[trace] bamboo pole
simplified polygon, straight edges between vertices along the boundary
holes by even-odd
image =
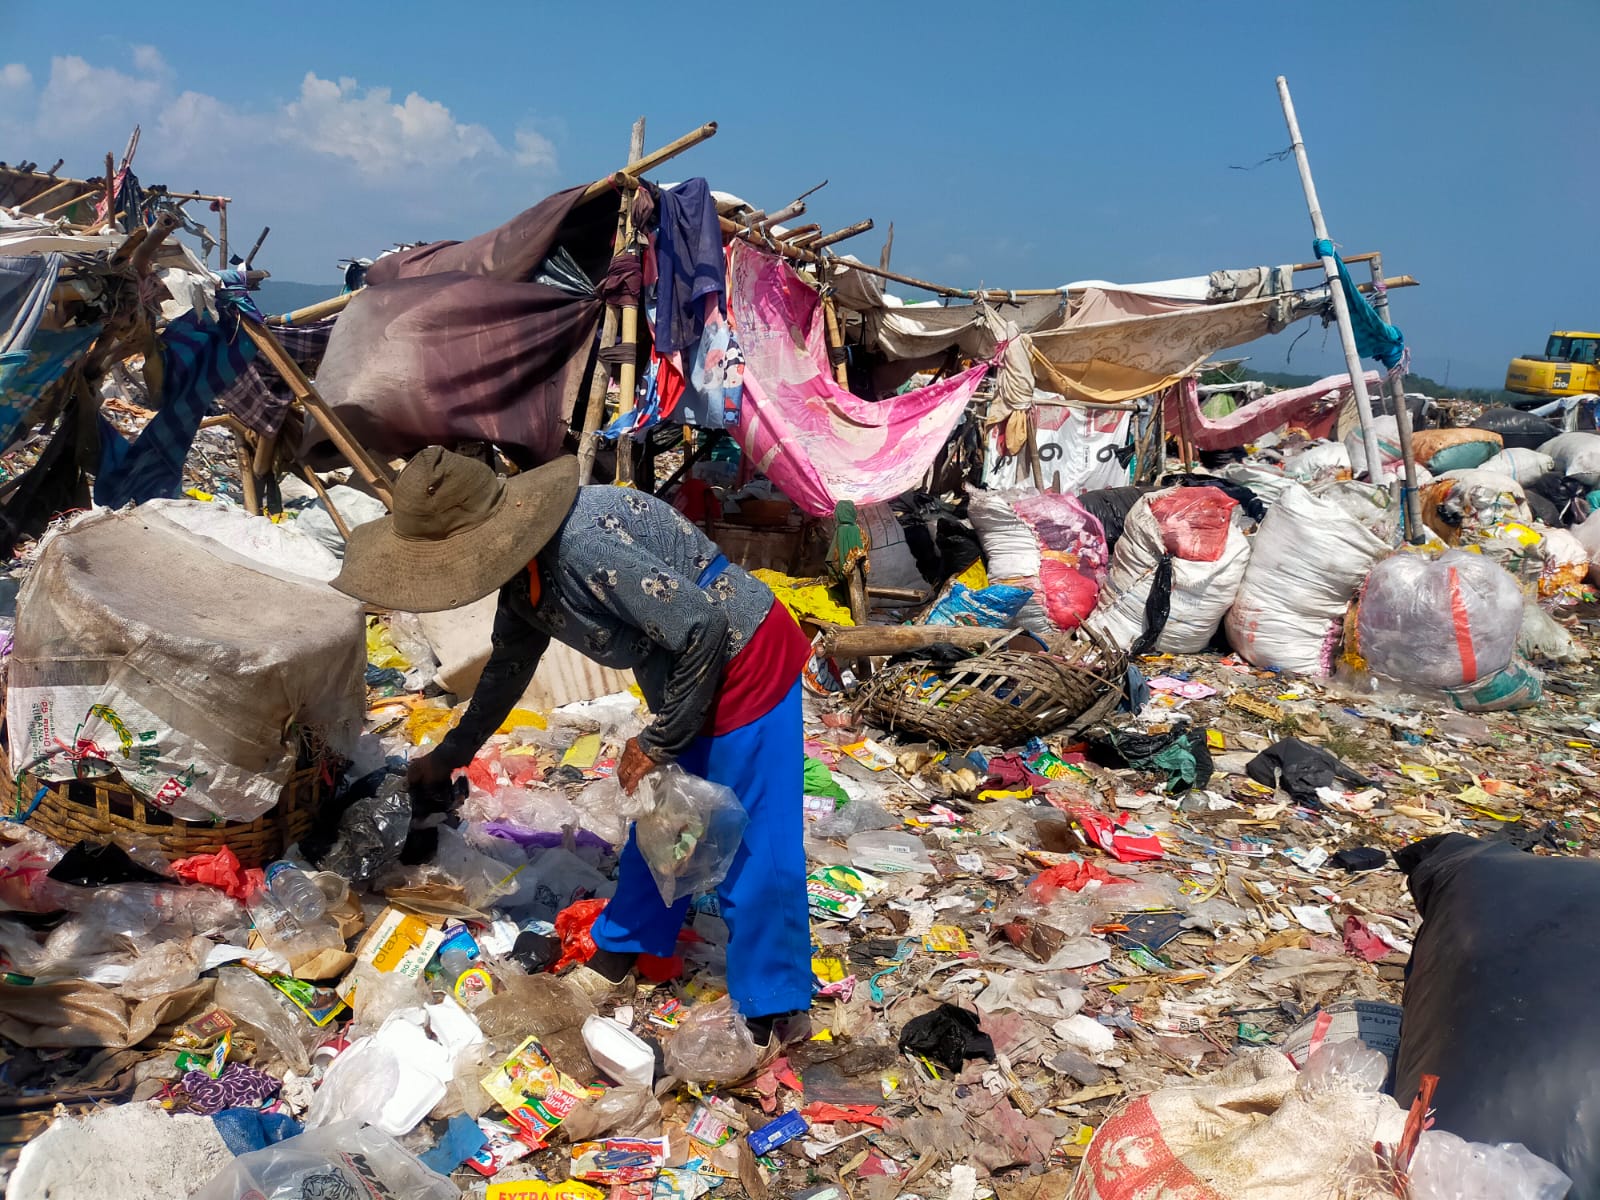
[[[770,231],[772,227],[805,213],[807,206],[803,200],[797,200],[767,216],[760,222],[758,228],[764,231]]]
[[[581,199],[588,200],[593,199],[613,187],[625,187],[631,182],[636,183],[638,177],[689,149],[715,136],[718,127],[716,122],[709,122],[648,155],[631,156],[629,164],[612,175],[589,185]]]
[[[640,309],[640,301],[636,300],[622,307],[620,314],[620,343],[624,353],[619,369],[619,389],[618,412],[619,418],[634,411],[634,394],[637,382],[637,344]],[[633,483],[633,442],[626,433],[617,437],[614,481],[621,486]],[[635,234],[632,218],[632,198],[637,185],[635,175],[632,185],[623,188],[625,240],[624,253],[634,253],[633,241]],[[645,134],[645,119],[642,115],[631,128],[630,161],[645,161],[642,156]],[[714,133],[716,128],[713,124],[707,127]]]
[[[1364,374],[1355,342],[1348,304],[1340,282],[1337,264],[1333,254],[1323,256],[1324,273],[1328,283],[1345,359],[1354,392],[1366,449],[1369,479],[1381,487],[1388,481],[1383,466]],[[1320,242],[1328,239],[1328,231],[1320,205],[1286,78],[1278,75],[1276,83],[1315,236]]]
[[[82,182],[74,179],[62,179],[16,206],[20,209],[26,211],[29,207],[40,203],[49,197],[63,190],[74,186],[81,187],[85,186]]]
[[[267,328],[253,318],[242,317],[241,328],[289,385],[304,409],[321,425],[335,446],[386,505],[392,508],[392,482],[386,468],[369,455],[332,411],[292,358]]]
[[[872,230],[875,222],[869,218],[825,235],[817,240],[814,247],[818,249],[832,245]]]
[[[44,218],[49,218],[81,202],[93,199],[97,190],[90,185],[84,185],[90,189],[35,215]]]
[[[218,231],[219,271],[228,267],[228,200],[219,198],[220,202],[218,221]]]
[[[348,542],[350,535],[350,528],[339,513],[323,483],[309,466],[303,463],[298,465],[299,472],[320,498],[341,537]]]
[[[1387,382],[1394,409],[1402,458],[1403,480],[1401,497],[1405,516],[1407,540],[1413,544],[1422,544],[1426,539],[1422,523],[1415,456],[1413,451],[1411,418],[1404,392],[1402,373],[1397,370],[1389,373]],[[1382,321],[1389,322],[1389,309],[1386,286],[1377,286],[1375,290],[1373,305]],[[1382,258],[1380,253],[1372,256],[1368,265],[1375,285],[1383,280]]]
[[[843,354],[844,348],[842,332],[832,294],[823,296],[822,302],[825,320],[825,330],[832,370],[836,383],[841,387],[848,389],[848,368]]]
[[[270,324],[290,326],[310,324],[341,312],[362,289],[353,292],[341,294],[294,311],[266,318]]]

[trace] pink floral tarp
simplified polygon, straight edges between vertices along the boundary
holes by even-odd
[[[950,436],[989,365],[982,364],[930,386],[875,402],[861,399],[837,384],[829,368],[818,292],[780,259],[735,241],[729,256],[729,298],[735,326],[746,356],[744,403],[736,436],[751,463],[806,512],[816,516],[829,516],[841,500],[862,504],[888,500],[917,486]]]

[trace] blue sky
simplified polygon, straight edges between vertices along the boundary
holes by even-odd
[[[85,0],[65,22],[56,3],[0,0],[0,160],[67,158],[66,171],[94,175],[136,122],[144,127],[136,169],[145,181],[232,196],[235,243],[274,227],[260,261],[280,279],[333,283],[339,256],[374,253],[397,240],[470,236],[556,189],[621,166],[632,119],[646,114],[650,147],[714,118],[722,131],[662,174],[698,174],[769,209],[827,177],[807,216],[833,229],[870,215],[879,228],[850,246],[871,259],[893,220],[895,268],[954,286],[1039,287],[1087,277],[1134,281],[1308,258],[1311,232],[1292,162],[1236,171],[1288,145],[1272,79],[1288,75],[1333,237],[1349,252],[1381,249],[1390,273],[1410,272],[1425,284],[1392,297],[1421,373],[1467,385],[1499,385],[1508,357],[1540,347],[1550,328],[1600,326],[1600,96],[1591,67],[1600,44],[1600,3],[1572,0],[1516,5],[1470,0],[1328,6],[1251,3],[831,3],[721,11],[677,5],[355,2],[290,7],[232,4],[162,21],[133,6]],[[1250,350],[1261,369],[1338,370],[1337,339],[1315,326],[1289,351],[1299,328]]]

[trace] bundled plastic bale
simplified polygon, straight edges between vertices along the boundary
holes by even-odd
[[[1386,487],[1354,480],[1333,480],[1312,488],[1314,495],[1339,507],[1362,523],[1367,528],[1390,545],[1396,545],[1400,540],[1402,524],[1401,515],[1392,490]]]
[[[1556,466],[1553,457],[1533,449],[1518,447],[1508,447],[1481,464],[1480,470],[1507,475],[1521,484],[1529,484],[1551,473]]]
[[[297,759],[301,729],[320,737],[335,754],[351,755],[365,713],[365,651],[360,604],[326,585],[255,562],[144,507],[127,512],[95,511],[48,539],[20,596],[7,699],[10,762],[46,780],[74,779],[87,758],[115,768],[132,788],[177,820],[251,821],[276,805]]]
[[[1450,546],[1480,541],[1493,528],[1506,522],[1531,522],[1532,518],[1522,486],[1508,476],[1479,469],[1451,471],[1447,476],[1420,488],[1420,505],[1423,523]]]
[[[1395,854],[1422,919],[1407,975],[1394,1093],[1403,1100],[1414,1096],[1424,1073],[1441,1078],[1433,1100],[1437,1128],[1470,1140],[1517,1142],[1559,1166],[1572,1180],[1571,1200],[1600,1200],[1600,1071],[1600,1024],[1594,1020],[1594,964],[1600,960],[1600,925],[1592,916],[1600,904],[1600,862],[1579,858],[1534,856],[1507,845],[1449,833],[1424,839]]]
[[[1340,477],[1352,471],[1352,456],[1344,444],[1330,441],[1317,443],[1284,460],[1282,467],[1287,475],[1302,482],[1307,482],[1324,477]]]
[[[1171,488],[1145,496],[1130,510],[1099,604],[1084,627],[1119,648],[1181,653],[1196,653],[1209,645],[1246,571],[1250,544],[1242,529],[1238,502],[1217,488]]]
[[[1102,524],[1075,496],[1018,489],[1007,491],[972,491],[968,517],[982,539],[990,582],[1030,589],[1034,594],[1018,615],[1017,625],[1044,639],[1076,628],[1094,610],[1110,557]]]
[[[1513,576],[1483,555],[1449,550],[1434,560],[1415,554],[1396,554],[1377,564],[1370,573],[1361,600],[1357,624],[1359,652],[1373,672],[1409,685],[1438,689],[1459,688],[1501,670],[1511,664],[1523,618],[1523,596]]]
[[[1575,480],[1590,488],[1600,486],[1600,433],[1578,431],[1562,434],[1540,445],[1538,451],[1553,458],[1555,472]]]
[[[1233,648],[1255,666],[1319,676],[1330,674],[1346,608],[1375,562],[1389,551],[1389,545],[1343,509],[1296,486],[1272,509],[1252,539],[1249,565],[1225,622]]]
[[[1504,447],[1535,450],[1562,432],[1555,423],[1525,411],[1508,407],[1486,409],[1472,424],[1473,428],[1491,431],[1500,434]]]
[[[1373,425],[1379,448],[1380,459],[1387,474],[1392,477],[1399,474],[1403,468],[1403,459],[1396,418],[1392,414],[1374,417]],[[1358,423],[1345,435],[1344,442],[1353,474],[1357,476],[1369,476],[1364,432]]]
[[[1418,430],[1412,437],[1413,453],[1418,463],[1426,465],[1436,476],[1449,471],[1476,468],[1502,450],[1503,444],[1499,434],[1488,430],[1468,428]]]

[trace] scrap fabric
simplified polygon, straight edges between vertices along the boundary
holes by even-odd
[[[871,503],[890,499],[916,486],[950,436],[989,366],[985,363],[930,386],[876,402],[860,399],[836,383],[829,370],[818,293],[781,260],[735,241],[729,259],[730,308],[745,353],[744,398],[737,438],[754,466],[812,516],[831,516],[839,502]]]

